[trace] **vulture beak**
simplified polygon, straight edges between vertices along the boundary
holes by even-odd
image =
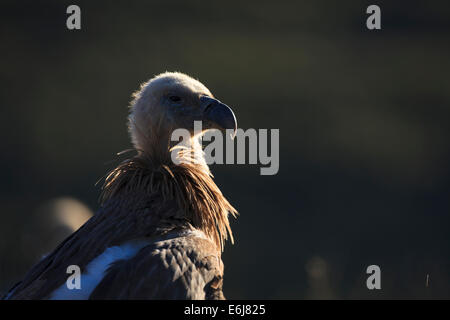
[[[215,128],[224,131],[228,129],[232,129],[234,131],[231,135],[232,140],[235,137],[237,129],[237,121],[232,109],[225,104],[216,99],[204,96],[199,99],[202,103],[203,111],[203,119],[212,123],[212,128]]]

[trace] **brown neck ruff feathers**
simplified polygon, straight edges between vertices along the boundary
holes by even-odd
[[[237,212],[222,194],[212,178],[208,168],[196,163],[183,163],[176,165],[169,160],[164,163],[144,153],[140,153],[134,157],[126,160],[108,174],[105,180],[101,197],[102,203],[122,193],[143,192],[148,195],[159,193],[164,201],[175,201],[184,216],[194,227],[202,230],[222,251],[229,234],[233,244],[233,238],[228,218],[228,212],[235,217]]]

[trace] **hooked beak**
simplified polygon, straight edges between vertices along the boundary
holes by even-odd
[[[211,124],[211,128],[218,129],[224,131],[231,129],[232,131],[231,138],[235,137],[237,129],[237,121],[235,116],[233,112],[229,107],[218,100],[207,96],[204,96],[200,98],[203,108],[203,119]]]

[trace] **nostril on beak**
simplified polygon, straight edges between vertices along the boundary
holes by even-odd
[[[208,112],[208,110],[212,108],[214,104],[215,103],[211,103],[207,105],[204,109],[204,113]]]
[[[206,96],[202,96],[200,99],[203,109],[203,113],[206,113],[215,106],[221,102],[213,98]]]

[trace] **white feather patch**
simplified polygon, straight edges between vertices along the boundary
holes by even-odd
[[[81,289],[68,289],[66,282],[54,291],[51,296],[50,300],[84,300],[88,299],[92,292],[101,281],[105,275],[105,272],[112,262],[123,259],[127,260],[136,255],[139,250],[150,243],[149,241],[131,241],[118,246],[108,247],[104,252],[91,261],[86,267],[85,272],[81,276]]]

